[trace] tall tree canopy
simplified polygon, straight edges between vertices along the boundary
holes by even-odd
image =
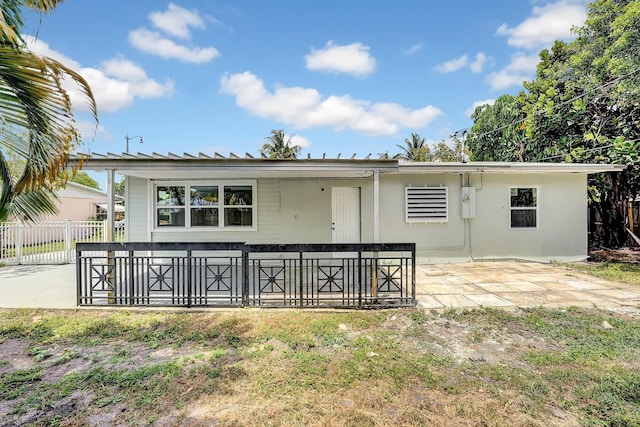
[[[266,142],[259,152],[269,158],[281,158],[286,159],[291,158],[296,159],[301,150],[301,147],[293,144],[291,136],[287,138],[283,129],[277,130],[275,129],[271,131],[271,135],[265,138]]]
[[[33,221],[41,214],[55,212],[53,188],[62,180],[66,179],[67,174],[62,172],[68,167],[69,153],[81,140],[76,126],[69,96],[63,86],[63,80],[69,78],[76,82],[88,101],[97,124],[97,108],[89,85],[81,76],[58,61],[38,55],[28,50],[20,32],[23,26],[23,9],[28,8],[47,14],[64,0],[3,0],[0,4],[0,127],[0,221],[6,220],[10,215]],[[10,151],[25,161],[24,170],[15,177],[5,155]]]
[[[71,179],[71,181],[79,184],[83,185],[100,190],[101,190],[99,183],[86,172],[80,171],[75,174]]]
[[[523,83],[524,89],[517,96],[503,95],[496,100],[495,104],[478,107],[472,116],[474,123],[467,140],[474,160],[539,161],[601,163],[615,163],[628,165],[624,172],[603,174],[590,177],[590,194],[604,223],[603,234],[599,238],[604,246],[619,246],[626,241],[624,206],[628,198],[637,196],[640,189],[640,160],[638,150],[640,146],[640,2],[632,0],[598,0],[588,5],[588,16],[583,26],[575,29],[577,37],[572,43],[556,42],[552,48],[541,52],[536,77],[533,81]]]

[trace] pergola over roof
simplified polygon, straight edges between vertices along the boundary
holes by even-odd
[[[232,152],[226,157],[216,152],[213,156],[202,153],[195,155],[187,153],[180,155],[170,153],[163,155],[157,153],[147,154],[112,153],[102,154],[86,154],[78,153],[70,160],[82,163],[83,168],[93,170],[114,170],[123,175],[153,179],[160,177],[168,179],[201,178],[275,178],[280,177],[297,178],[330,177],[334,178],[367,177],[375,173],[426,174],[501,173],[515,174],[548,173],[579,173],[586,174],[602,172],[618,172],[624,169],[622,165],[568,163],[481,162],[415,162],[398,159],[372,159],[370,154],[363,158],[357,158],[355,154],[349,157],[343,157],[339,154],[334,158],[329,158],[324,155],[320,158],[274,159],[263,157],[254,157],[247,153],[243,157]]]
[[[135,155],[125,153],[119,154],[108,153],[104,155],[94,153],[90,155],[78,153],[70,160],[81,162],[84,169],[97,170],[114,170],[123,175],[152,179],[161,176],[168,179],[185,177],[194,178],[231,178],[324,177],[346,178],[371,176],[376,171],[383,173],[398,173],[398,164],[396,159],[372,159],[370,155],[360,159],[354,155],[343,158],[339,155],[335,158],[329,158],[325,155],[321,158],[274,159],[263,157],[255,158],[248,153],[243,157],[233,153],[226,157],[218,153],[212,156],[201,153],[194,155],[187,153],[180,155],[169,153],[165,155],[154,153],[150,155],[139,153]]]

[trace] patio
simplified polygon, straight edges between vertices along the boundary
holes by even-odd
[[[456,264],[418,265],[416,269],[416,296],[419,308],[439,310],[451,308],[494,307],[509,309],[520,307],[554,307],[585,306],[619,310],[637,310],[640,305],[640,288],[633,285],[618,283],[596,278],[555,265],[520,261],[487,261]],[[0,308],[28,307],[33,308],[76,309],[76,287],[75,264],[52,266],[7,266],[0,269]]]
[[[521,307],[559,307],[580,306],[597,307],[605,309],[637,309],[640,304],[640,288],[634,285],[614,282],[587,275],[558,265],[523,261],[485,261],[459,264],[419,265],[416,270],[416,296],[419,307],[431,309],[486,307],[516,308]]]

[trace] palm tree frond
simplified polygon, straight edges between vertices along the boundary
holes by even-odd
[[[293,144],[291,135],[285,142],[286,135],[283,129],[277,130],[275,129],[271,131],[271,135],[265,138],[266,142],[260,151],[261,154],[269,158],[285,159],[296,158],[301,151],[301,147]]]
[[[82,76],[54,59],[40,56],[26,49],[19,32],[22,27],[22,7],[27,7],[46,14],[65,0],[2,0],[0,4],[0,30],[2,34],[0,41],[0,144],[26,160],[26,165],[19,179],[14,179],[8,171],[7,162],[3,156],[0,166],[1,177],[0,186],[0,221],[6,219],[9,211],[26,219],[33,219],[42,214],[55,211],[53,190],[69,176],[63,172],[69,165],[69,153],[80,141],[80,135],[75,123],[71,100],[63,85],[65,78],[75,82],[87,101],[97,126],[98,122],[97,106],[90,87]],[[73,165],[75,169],[80,165]]]

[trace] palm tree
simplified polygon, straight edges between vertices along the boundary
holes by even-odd
[[[417,161],[431,161],[433,157],[427,144],[425,138],[423,138],[417,133],[411,133],[411,139],[405,138],[405,145],[396,145],[402,150],[401,157],[406,160]]]
[[[285,141],[286,136],[283,130],[277,130],[273,129],[270,136],[265,137],[266,142],[260,151],[261,154],[269,158],[279,158],[288,159],[290,158],[295,159],[301,150],[301,147],[292,143],[292,137],[290,137]]]
[[[80,135],[75,125],[70,99],[62,84],[64,78],[70,78],[76,82],[88,100],[96,125],[98,121],[96,104],[89,85],[81,76],[58,61],[38,55],[26,49],[26,44],[20,33],[23,26],[22,10],[26,7],[42,13],[50,12],[65,0],[3,0],[0,4],[0,148],[0,221],[6,220],[11,214],[31,221],[45,213],[55,212],[55,187],[68,176],[64,171],[69,163],[69,153],[80,141]],[[5,154],[9,150],[25,161],[24,169],[17,177],[12,174]]]

